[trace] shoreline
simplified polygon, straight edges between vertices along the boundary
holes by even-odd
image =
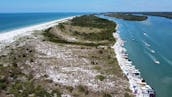
[[[22,75],[16,74],[14,70],[7,72],[6,78],[12,78],[7,75],[14,74],[18,76],[6,85],[10,90],[18,91],[20,89],[14,88],[16,87],[10,84],[18,84],[15,79],[21,79],[21,83],[18,83],[24,87],[26,85],[22,83],[26,83],[32,79],[36,89],[37,84],[42,86],[43,89],[45,89],[45,93],[50,91],[58,90],[59,95],[69,95],[69,97],[77,96],[79,97],[83,96],[84,97],[101,97],[99,96],[106,97],[104,96],[112,97],[116,97],[114,96],[120,97],[129,96],[133,94],[129,89],[129,83],[127,79],[123,74],[117,62],[113,48],[109,48],[115,43],[113,41],[107,39],[114,39],[112,35],[113,31],[111,30],[111,36],[106,38],[107,44],[95,46],[88,46],[84,44],[78,45],[71,43],[66,43],[54,42],[46,38],[45,34],[32,35],[32,32],[36,31],[26,32],[22,34],[26,35],[30,38],[20,35],[16,37],[24,37],[14,42],[13,42],[2,51],[2,58],[0,58],[2,65],[10,66],[6,68],[14,67],[14,69],[19,70]],[[91,18],[94,20],[91,20],[104,27],[100,28],[101,29],[114,29],[115,23],[108,21],[109,20],[103,21],[99,21],[103,19],[92,16],[88,16],[85,18]],[[96,28],[92,27],[92,22],[90,22],[90,27],[93,28],[89,31],[87,27],[79,27],[77,30],[73,29],[74,25],[71,25],[70,31],[81,31],[82,34],[82,30],[86,31],[89,33],[97,33],[96,35],[94,34],[91,36],[97,37],[97,35],[101,35],[101,37],[104,37],[104,34],[99,34]],[[80,36],[75,37],[82,40],[75,41],[75,43],[79,42],[83,43],[88,39],[83,38],[84,35]],[[51,33],[52,29],[56,29],[52,32],[60,33],[56,26],[51,28],[46,32]],[[68,39],[73,38],[73,36],[67,33],[66,36],[69,36],[63,40],[68,42]],[[105,41],[102,39],[98,40],[96,39],[91,40],[91,44],[95,41],[101,41],[102,44]],[[4,91],[10,94],[18,95],[10,91]],[[104,33],[108,34],[109,30],[104,31]],[[24,75],[27,80],[22,80]],[[102,25],[100,24],[107,23],[107,26]],[[37,95],[35,90],[32,94]],[[61,34],[58,35],[54,37],[60,37]],[[45,33],[44,31],[40,31],[40,33]],[[3,68],[1,68],[0,73],[2,72]],[[64,26],[69,25],[67,24],[64,23]],[[97,32],[93,32],[95,28]],[[13,39],[14,41],[15,37],[9,39]],[[28,36],[27,33],[31,33]],[[30,75],[33,77],[28,76],[26,75]],[[65,33],[66,29],[63,31]],[[89,36],[88,40],[91,38]],[[15,93],[20,93],[19,91]],[[51,39],[52,37],[48,37]],[[81,22],[85,23],[84,21]],[[83,19],[83,17],[80,18]]]
[[[70,17],[64,18],[51,21],[35,25],[21,28],[14,30],[1,33],[0,34],[0,46],[7,43],[7,44],[12,42],[16,40],[16,39],[21,37],[24,36],[29,35],[35,31],[33,30],[43,30],[54,26],[59,24],[60,23],[64,22],[73,18],[77,16],[72,16]]]
[[[156,97],[155,96],[155,94],[154,90],[149,86],[141,76],[139,70],[135,68],[135,67],[132,63],[128,58],[128,54],[125,52],[127,51],[124,47],[125,42],[121,39],[119,33],[118,34],[118,29],[119,25],[118,24],[116,28],[117,32],[115,33],[113,33],[113,35],[116,40],[116,42],[112,48],[113,48],[116,54],[117,59],[118,63],[118,64],[122,70],[124,74],[125,74],[129,81],[130,86],[130,90],[132,90],[133,94],[137,97],[150,97],[150,94],[151,95],[154,95],[154,96],[151,96],[152,97]]]

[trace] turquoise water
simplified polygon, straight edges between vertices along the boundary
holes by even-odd
[[[20,28],[29,26],[38,24],[46,22],[51,21],[58,19],[66,18],[67,17],[79,15],[87,14],[89,13],[10,13],[6,14],[0,13],[0,30],[1,34],[3,32],[12,30]]]
[[[134,64],[140,71],[142,76],[151,87],[155,89],[157,97],[172,97],[172,20],[170,19],[165,18],[161,17],[149,16],[148,20],[140,22],[127,21],[125,20],[118,19],[107,17],[101,16],[104,18],[106,18],[114,21],[118,23],[119,25],[119,33],[121,37],[125,42],[126,40],[125,47],[129,56],[129,60],[130,58],[133,62],[133,66]],[[160,64],[155,63],[159,60]]]
[[[120,27],[119,28],[121,38],[126,41],[126,42],[125,46],[129,55],[129,58],[133,61],[133,65],[135,65],[141,72],[142,76],[146,81],[149,84],[154,88],[157,94],[157,97],[172,97],[172,50],[172,20],[166,18],[150,16],[147,21],[139,22],[128,21],[107,17],[101,16],[104,18],[106,18],[114,21],[118,23]],[[27,13],[23,14],[0,14],[0,32],[2,32],[16,29],[42,23],[45,22],[54,20],[64,18],[71,16],[86,14],[87,13]],[[161,64],[156,64],[155,61],[159,61],[160,63]]]

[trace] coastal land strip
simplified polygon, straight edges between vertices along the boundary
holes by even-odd
[[[137,15],[133,13],[123,13],[115,12],[117,13],[114,12],[112,13],[107,13],[103,14],[106,16],[113,17],[120,19],[131,21],[142,21],[147,20],[148,17],[144,15]]]
[[[148,19],[148,16],[154,16],[163,17],[167,18],[172,19],[172,12],[110,12],[106,13],[101,13],[103,14],[110,17],[116,17],[114,18],[122,19],[130,21],[144,21]]]
[[[123,73],[118,64],[116,56],[112,47],[116,41],[114,37],[113,38],[113,33],[116,32],[116,23],[107,20],[99,18],[93,15],[85,15],[83,16],[75,17],[69,20],[59,23],[58,24],[43,30],[35,30],[30,34],[23,35],[22,37],[15,38],[15,40],[0,49],[0,97],[133,97],[133,95],[129,88],[129,82],[127,78]]]

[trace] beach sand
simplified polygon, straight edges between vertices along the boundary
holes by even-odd
[[[20,70],[23,74],[28,75],[31,73],[34,79],[38,79],[34,82],[37,84],[39,83],[45,85],[47,90],[50,88],[57,89],[61,89],[65,95],[73,95],[77,94],[80,95],[85,95],[81,97],[103,97],[99,95],[114,95],[111,97],[124,97],[124,95],[132,95],[129,89],[129,83],[127,79],[123,74],[120,68],[117,63],[114,52],[112,48],[110,48],[113,44],[101,46],[97,47],[93,46],[80,45],[60,43],[55,43],[48,40],[41,34],[34,30],[44,30],[54,26],[58,25],[58,23],[64,22],[73,18],[72,17],[67,18],[50,22],[34,26],[20,29],[1,34],[1,40],[0,38],[1,43],[0,45],[3,49],[1,55],[2,53],[1,61],[4,66],[9,66],[7,65],[15,62]],[[68,87],[72,88],[74,92],[71,92],[65,88]],[[77,91],[81,88],[82,91]],[[6,46],[4,49],[2,45]],[[39,31],[43,33],[45,31]],[[34,34],[38,33],[38,35]],[[72,36],[68,37],[71,38]],[[67,96],[72,97],[74,96]],[[80,97],[82,96],[77,96]]]
[[[21,28],[22,29],[17,29],[12,31],[0,33],[0,41],[1,45],[3,43],[10,43],[14,41],[20,37],[24,36],[29,35],[32,33],[33,33],[34,30],[43,30],[54,26],[62,22],[64,22],[71,19],[75,17],[74,15],[73,17],[69,17],[65,18],[52,21],[40,24],[27,27]]]
[[[113,35],[116,40],[116,42],[114,46],[113,45],[114,51],[115,51],[119,66],[120,66],[123,72],[127,77],[129,81],[130,87],[130,88],[133,92],[133,94],[137,97],[150,97],[150,94],[155,94],[153,89],[144,81],[143,80],[143,79],[140,74],[139,69],[138,71],[132,63],[132,61],[129,61],[128,58],[128,54],[125,52],[127,51],[124,47],[125,42],[122,40],[118,32],[114,33]],[[119,24],[117,27],[117,31],[119,26]]]
[[[123,72],[127,77],[129,79],[130,87],[130,88],[136,96],[137,97],[149,97],[147,92],[149,91],[147,90],[152,90],[152,88],[144,82],[144,86],[142,82],[142,78],[140,76],[140,72],[132,65],[132,62],[128,61],[129,60],[125,58],[129,56],[126,56],[126,50],[127,49],[123,48],[124,44],[124,42],[120,37],[118,33],[114,33],[114,37],[117,41],[113,47],[116,54],[116,55],[119,65],[121,68]],[[57,20],[56,20],[41,24],[32,26],[19,29],[3,33],[0,34],[0,47],[4,47],[4,46],[13,42],[21,37],[25,36],[30,35],[36,30],[44,30],[48,28],[52,27],[59,24],[59,23],[64,22],[73,18],[75,17],[67,17],[69,18],[65,18]],[[135,73],[139,73],[137,76],[133,75]],[[118,25],[116,29],[117,31],[118,27]]]

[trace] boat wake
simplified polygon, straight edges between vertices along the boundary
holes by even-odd
[[[157,52],[149,47],[146,47],[147,50],[152,53],[156,53]]]
[[[150,48],[152,46],[150,44],[144,41],[143,42],[146,47],[145,48],[152,53],[156,53],[156,51]]]
[[[155,64],[160,64],[160,61],[157,60],[155,56],[154,56],[150,53],[146,52],[147,55],[152,59]]]
[[[163,56],[161,56],[164,61],[165,59],[165,63],[166,62],[172,66],[172,61],[169,59]]]
[[[152,46],[148,43],[144,41],[143,40],[144,45],[148,47]]]
[[[139,22],[145,25],[150,26],[152,24],[150,20],[146,20],[146,21]]]

